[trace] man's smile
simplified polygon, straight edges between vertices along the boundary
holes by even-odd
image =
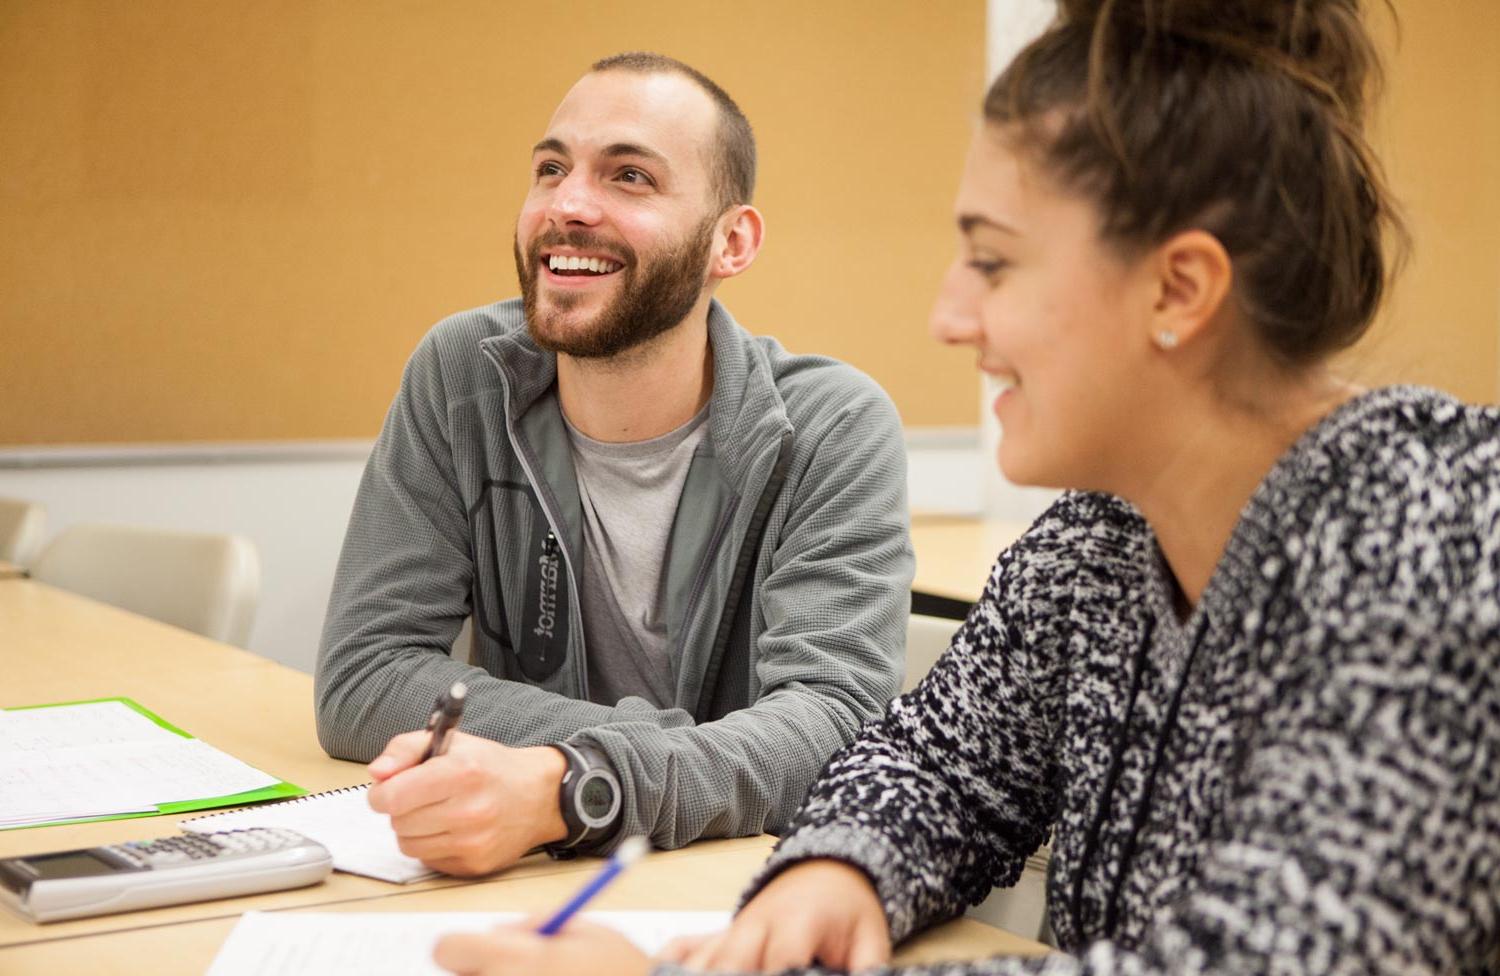
[[[608,256],[581,254],[544,253],[541,261],[543,268],[552,275],[564,277],[599,277],[615,273],[623,267],[623,262]]]

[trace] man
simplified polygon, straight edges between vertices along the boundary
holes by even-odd
[[[657,847],[781,828],[821,767],[898,689],[911,569],[900,418],[871,380],[827,358],[791,356],[772,340],[750,337],[712,297],[718,283],[748,269],[762,244],[762,215],[751,205],[756,151],[747,120],[720,87],[687,65],[653,54],[625,54],[599,62],[567,94],[533,152],[531,186],[516,227],[515,256],[524,298],[460,313],[438,324],[414,353],[360,486],[331,599],[316,676],[319,737],[330,755],[372,761],[371,806],[390,815],[404,851],[449,874],[489,873],[543,844],[556,855],[607,850],[623,836],[646,833]],[[421,731],[436,698],[456,681],[467,683],[467,710],[446,754],[421,763],[430,736]],[[448,656],[464,619],[475,622],[471,665]]]

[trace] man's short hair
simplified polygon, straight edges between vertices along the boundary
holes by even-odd
[[[719,128],[713,178],[714,188],[721,211],[737,205],[750,203],[753,195],[756,171],[756,150],[753,132],[747,118],[726,91],[700,71],[674,58],[651,52],[634,51],[617,54],[597,61],[591,67],[591,71],[623,70],[645,73],[675,73],[689,78],[708,94],[719,110]]]

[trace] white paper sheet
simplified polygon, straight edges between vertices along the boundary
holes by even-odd
[[[184,831],[209,832],[259,827],[274,827],[294,830],[324,845],[330,852],[336,869],[396,883],[408,883],[438,875],[417,860],[402,853],[388,817],[369,808],[366,785],[310,795],[292,800],[195,818],[180,823]]]
[[[75,747],[89,747],[109,743],[162,741],[182,738],[119,701],[103,701],[29,709],[0,710],[0,755],[9,755],[23,751],[45,751]]]
[[[455,932],[487,930],[498,924],[520,920],[520,913],[369,913],[251,912],[243,915],[220,949],[206,976],[424,976],[444,976],[431,958],[438,937]],[[729,912],[597,912],[579,916],[622,932],[646,953],[654,954],[673,937],[720,931],[729,924]]]
[[[234,794],[275,784],[280,781],[198,740],[183,737],[165,729],[120,702],[99,702],[34,709],[0,711],[0,828],[96,816],[156,810],[156,804]]]

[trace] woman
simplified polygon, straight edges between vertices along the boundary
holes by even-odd
[[[770,970],[813,963],[851,970],[886,962],[891,942],[953,915],[1019,875],[1025,858],[1052,832],[1051,923],[1065,955],[937,967],[932,973],[1495,973],[1500,931],[1500,414],[1414,387],[1361,391],[1335,376],[1328,358],[1364,333],[1381,298],[1392,207],[1360,130],[1375,62],[1356,0],[1062,0],[1059,24],[1025,50],[991,89],[957,202],[962,247],[938,302],[933,329],[943,341],[972,345],[997,390],[1001,468],[1015,482],[1073,488],[998,560],[982,598],[931,675],[831,761],[728,932],[672,950],[688,969]],[[608,934],[586,926],[550,943],[519,930],[444,941],[438,959],[459,972],[646,973],[648,962]]]

